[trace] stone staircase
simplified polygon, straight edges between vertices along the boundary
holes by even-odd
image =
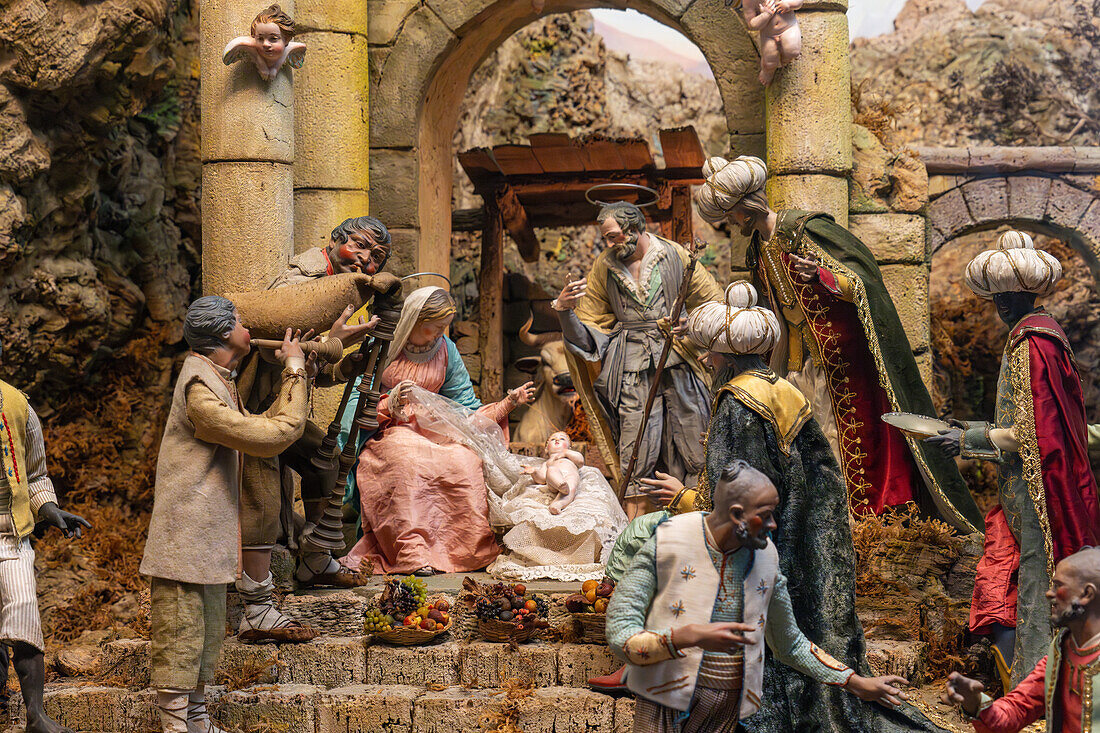
[[[451,631],[423,647],[400,647],[376,643],[362,635],[364,614],[377,590],[368,588],[351,591],[323,591],[288,595],[283,602],[284,613],[312,623],[322,634],[309,644],[242,644],[231,637],[226,640],[218,673],[219,685],[207,689],[212,716],[228,729],[242,733],[346,733],[376,731],[390,733],[460,733],[498,729],[505,721],[528,733],[629,732],[632,727],[634,700],[616,699],[589,691],[585,683],[590,677],[611,672],[619,666],[605,645],[535,641],[514,646],[477,640],[472,621],[459,614]],[[109,641],[81,656],[79,664],[67,663],[63,654],[55,665],[70,674],[47,684],[46,709],[51,716],[76,731],[138,732],[160,730],[154,691],[149,688],[148,640],[134,638]],[[9,721],[17,723],[24,718],[20,696],[15,690],[9,703]],[[560,602],[567,589],[563,584],[541,584],[562,587],[550,597]],[[563,610],[556,603],[551,623],[563,620]],[[232,593],[230,623],[235,624]],[[528,584],[531,589],[542,592],[538,584]]]

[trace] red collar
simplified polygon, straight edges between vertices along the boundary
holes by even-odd
[[[326,275],[331,275],[335,274],[335,272],[327,251],[327,248],[322,248],[322,254],[325,260],[326,264]]]

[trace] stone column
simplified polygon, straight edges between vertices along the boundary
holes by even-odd
[[[846,15],[847,0],[807,0],[797,14],[802,34],[802,54],[796,61],[778,71],[765,93],[766,137],[766,160],[769,171],[768,196],[772,208],[796,208],[824,211],[831,214],[843,225],[848,224],[848,175],[852,165],[849,39]]]
[[[295,21],[299,40],[307,45],[306,64],[295,72],[294,131],[296,154],[294,165],[294,219],[296,252],[329,243],[331,230],[345,218],[369,214],[369,145],[367,3],[363,0],[298,0]],[[385,211],[374,214],[386,222]]]
[[[225,67],[221,58],[226,43],[236,36],[248,35],[253,17],[267,5],[263,2],[247,3],[236,0],[200,0],[200,14],[202,202],[202,258],[203,292],[211,294],[263,288],[283,270],[293,250],[293,201],[294,119],[291,70],[286,66],[273,81],[264,81],[248,60]],[[282,7],[293,16],[295,2],[283,0]]]

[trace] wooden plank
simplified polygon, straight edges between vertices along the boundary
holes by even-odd
[[[540,248],[539,241],[530,223],[524,207],[513,189],[506,185],[497,195],[497,206],[500,211],[504,224],[512,238],[515,242],[522,258],[527,262],[537,262]]]
[[[598,137],[593,137],[583,141],[581,146],[587,156],[586,171],[593,172],[622,171],[626,167],[620,154],[618,144],[606,138]]]
[[[692,243],[694,239],[692,216],[691,189],[687,186],[674,186],[672,190],[671,213],[671,232],[668,238],[679,243]]]
[[[511,145],[498,145],[493,148],[492,153],[500,169],[506,176],[521,175],[537,175],[545,173],[529,146]]]
[[[486,201],[486,225],[483,231],[479,280],[479,351],[482,358],[479,391],[482,402],[487,404],[500,399],[503,380],[503,341],[502,334],[504,273],[503,240],[504,229],[502,215],[494,199]]]
[[[546,173],[573,173],[582,174],[586,169],[586,160],[570,136],[563,133],[542,133],[529,136],[533,154]]]
[[[666,169],[689,169],[700,170],[706,159],[705,152],[696,131],[692,125],[687,127],[665,130],[660,130],[659,135]]]
[[[477,148],[458,153],[458,160],[476,188],[487,185],[492,178],[499,176],[501,172],[488,148]]]
[[[630,171],[641,171],[651,169],[655,167],[649,146],[646,141],[639,139],[633,140],[623,140],[618,143],[619,154],[623,161],[623,170]]]

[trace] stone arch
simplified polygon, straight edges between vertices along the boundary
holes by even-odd
[[[386,7],[397,10],[385,18],[372,15],[371,196],[371,209],[384,212],[395,236],[395,256],[416,252],[415,258],[402,264],[412,269],[445,271],[449,264],[453,139],[462,99],[473,71],[509,36],[544,15],[603,7],[637,10],[681,32],[699,47],[710,64],[721,95],[733,144],[738,148],[763,153],[764,93],[757,81],[758,59],[753,43],[737,16],[719,0],[548,0],[541,14],[535,11],[530,0],[428,0],[416,4],[402,0],[387,0]],[[402,16],[401,6],[416,7]]]
[[[1091,176],[1064,176],[1023,174],[969,179],[947,190],[932,200],[927,209],[929,258],[949,242],[964,235],[1006,225],[1049,235],[1065,240],[1085,259],[1096,278],[1100,283],[1100,195],[1093,187],[1095,178]]]

